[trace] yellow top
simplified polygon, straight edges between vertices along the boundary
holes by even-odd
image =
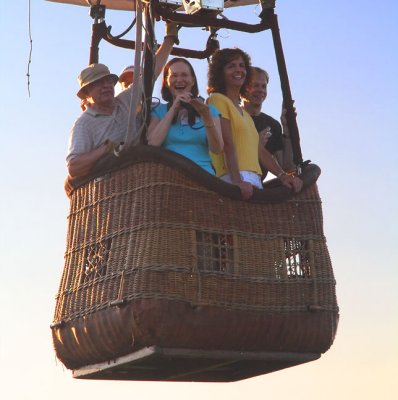
[[[246,111],[242,109],[242,115],[230,99],[225,95],[218,93],[212,93],[209,98],[209,103],[215,106],[220,113],[222,118],[228,119],[231,123],[232,137],[236,149],[238,165],[240,171],[249,171],[261,175],[261,170],[258,158],[258,152],[259,136],[251,117]],[[223,153],[219,154],[210,153],[216,172],[216,176],[220,177],[228,173]]]

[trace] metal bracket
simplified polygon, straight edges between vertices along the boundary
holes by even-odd
[[[96,23],[101,22],[105,19],[106,6],[98,4],[94,5],[91,5],[89,14],[92,19],[94,19],[95,24]]]

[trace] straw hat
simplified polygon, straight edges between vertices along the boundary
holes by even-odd
[[[86,68],[82,70],[78,77],[78,81],[81,89],[77,92],[77,96],[83,100],[86,96],[84,90],[88,85],[97,81],[107,76],[109,76],[113,78],[115,85],[118,81],[118,77],[116,74],[112,74],[108,68],[108,67],[103,64],[98,63],[96,64],[91,64]]]
[[[122,82],[126,74],[130,73],[134,73],[134,66],[132,65],[125,67],[122,71],[119,76],[119,82]]]

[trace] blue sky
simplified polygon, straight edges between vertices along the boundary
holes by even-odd
[[[161,396],[164,400],[197,399],[290,399],[394,399],[398,397],[396,373],[398,369],[398,259],[396,255],[398,213],[397,208],[398,186],[396,177],[398,140],[396,122],[398,107],[398,4],[396,0],[360,1],[278,0],[277,9],[293,96],[296,103],[304,159],[310,159],[322,168],[319,187],[323,202],[324,226],[337,281],[337,293],[342,316],[334,345],[319,361],[272,374],[232,384],[194,384],[78,381],[55,359],[49,326],[52,320],[54,301],[63,268],[68,201],[63,191],[63,181],[66,175],[65,156],[70,127],[79,113],[76,76],[87,63],[91,26],[87,8],[32,0],[31,15],[33,50],[30,71],[31,97],[28,96],[26,75],[29,52],[28,19],[28,1],[2,1],[0,6],[1,104],[0,245],[0,396],[5,399],[79,399],[89,396],[98,400],[119,397],[152,400]],[[268,97],[263,110],[272,115],[279,116],[281,99],[270,34],[266,32],[254,35],[222,31],[219,38],[222,47],[239,46],[251,55],[253,64],[267,69],[271,77]],[[100,59],[116,73],[133,60],[133,53],[126,50],[114,49],[104,42],[100,51]],[[132,18],[132,14],[108,11],[106,20],[116,34],[122,31]],[[207,36],[198,29],[182,29],[180,46],[189,47],[194,40],[203,46]],[[232,18],[258,22],[251,5],[229,14]],[[201,92],[205,95],[206,77],[206,61],[195,61]],[[164,27],[158,23],[157,34],[162,41]]]

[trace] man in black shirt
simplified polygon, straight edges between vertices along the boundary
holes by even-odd
[[[261,111],[262,105],[267,96],[267,87],[269,80],[268,73],[263,69],[256,67],[252,67],[252,81],[243,98],[243,108],[251,115],[257,130],[260,136],[260,140],[265,146],[268,151],[273,154],[280,166],[287,171],[294,168],[292,158],[290,140],[284,123],[284,135],[281,124],[275,119]],[[266,177],[268,171],[262,168],[262,180]]]

